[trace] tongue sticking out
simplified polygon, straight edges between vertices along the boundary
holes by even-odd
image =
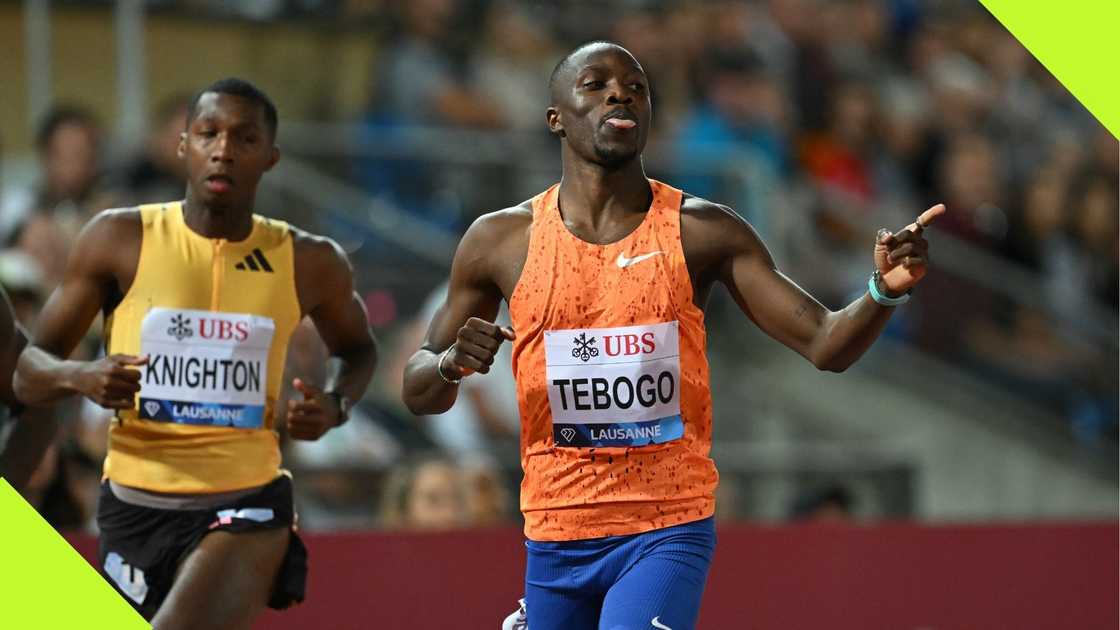
[[[616,118],[611,118],[606,121],[606,124],[619,129],[629,129],[635,127],[637,123],[631,120]]]

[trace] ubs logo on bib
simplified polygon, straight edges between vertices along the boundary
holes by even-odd
[[[585,363],[592,358],[599,356],[599,352],[598,348],[593,347],[597,340],[594,336],[588,339],[586,333],[582,333],[573,339],[574,347],[572,351],[573,358],[578,358]]]
[[[191,324],[191,319],[187,318],[184,314],[180,313],[171,317],[171,325],[168,329],[168,335],[174,337],[179,341],[193,336],[193,331],[190,326]]]

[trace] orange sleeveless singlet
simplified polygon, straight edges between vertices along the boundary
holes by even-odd
[[[644,221],[630,234],[616,243],[597,245],[580,240],[564,226],[557,203],[559,184],[532,199],[533,220],[527,261],[509,304],[515,335],[513,358],[521,418],[522,507],[527,538],[538,541],[561,541],[634,534],[706,518],[713,514],[718,473],[710,456],[712,414],[703,312],[693,304],[693,290],[681,245],[680,222],[681,191],[650,179],[654,199]]]

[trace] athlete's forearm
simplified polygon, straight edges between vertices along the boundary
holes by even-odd
[[[819,369],[837,372],[845,370],[861,357],[880,335],[895,308],[883,306],[874,301],[869,294],[865,294],[840,311],[829,313],[825,318],[821,331],[814,342],[811,357],[813,362]]]
[[[411,412],[417,415],[433,415],[443,413],[452,408],[457,396],[459,386],[447,382],[441,377],[438,371],[439,355],[429,350],[422,348],[410,358],[406,367],[403,380],[402,399]]]
[[[19,357],[13,380],[14,393],[21,402],[28,405],[40,405],[82,392],[80,388],[80,376],[87,362],[61,359],[38,347],[31,345],[26,348]]]
[[[334,354],[327,361],[327,373],[324,391],[338,393],[353,401],[358,401],[362,399],[375,371],[378,356],[376,344],[371,336],[368,342]]]

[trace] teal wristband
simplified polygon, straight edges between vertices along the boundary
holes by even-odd
[[[870,277],[868,283],[868,290],[873,300],[881,305],[891,307],[902,305],[909,301],[911,296],[909,291],[898,297],[889,297],[880,293],[876,281],[880,275],[877,270]]]

